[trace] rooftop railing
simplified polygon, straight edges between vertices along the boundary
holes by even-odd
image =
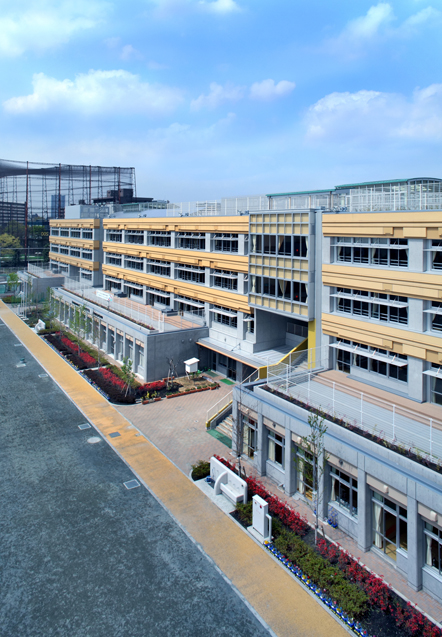
[[[304,369],[287,365],[282,369],[281,364],[278,370],[269,370],[267,384],[270,390],[274,390],[290,399],[294,399],[309,409],[319,409],[329,420],[342,420],[348,425],[372,436],[380,441],[396,447],[403,453],[410,451],[418,457],[424,457],[439,465],[442,459],[442,419],[433,418],[398,403],[388,402],[370,393],[361,392],[348,385],[333,381],[320,373],[327,368],[325,359],[323,369]]]

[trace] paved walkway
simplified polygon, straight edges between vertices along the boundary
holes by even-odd
[[[7,324],[29,351],[58,383],[61,388],[116,451],[130,466],[148,488],[163,504],[175,519],[202,548],[250,605],[254,608],[277,635],[291,637],[343,637],[347,633],[290,575],[241,528],[217,508],[191,481],[137,430],[53,350],[0,301],[0,318]],[[120,433],[117,437],[109,437],[115,433]]]
[[[221,382],[220,377],[210,378],[219,382],[220,386],[217,390],[201,392],[145,405],[139,404],[118,407],[118,411],[134,425],[188,476],[192,465],[202,459],[206,460],[214,454],[225,455],[227,448],[224,444],[207,434],[205,425],[208,409],[232,391],[232,386]]]

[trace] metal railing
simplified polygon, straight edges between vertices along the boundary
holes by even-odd
[[[296,370],[287,368],[284,374],[269,376],[267,384],[272,389],[276,390],[289,398],[297,400],[308,408],[320,409],[329,420],[342,420],[349,426],[370,434],[380,441],[395,445],[404,453],[410,451],[419,456],[424,456],[436,463],[442,459],[442,420],[426,416],[420,412],[381,399],[371,394],[361,392],[348,386],[323,377],[318,370]]]
[[[65,277],[63,288],[76,294],[82,298],[108,310],[116,313],[141,324],[151,331],[164,332],[201,327],[205,325],[205,321],[203,317],[197,316],[193,316],[190,312],[183,315],[178,312],[174,312],[164,313],[157,309],[149,305],[145,305],[125,298],[115,298],[112,293],[95,288],[81,280]]]

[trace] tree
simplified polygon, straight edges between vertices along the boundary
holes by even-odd
[[[327,430],[327,426],[324,422],[324,418],[320,417],[316,414],[310,413],[308,420],[310,432],[307,436],[302,437],[302,441],[300,445],[302,449],[298,454],[296,459],[298,472],[302,472],[304,478],[304,482],[311,484],[312,492],[312,502],[311,506],[314,506],[315,518],[315,544],[317,544],[317,537],[319,525],[319,507],[324,495],[324,490],[321,484],[326,467],[328,458],[325,448],[325,435]]]
[[[132,369],[133,364],[132,360],[127,357],[123,357],[123,364],[121,368],[122,375],[123,379],[126,384],[126,390],[125,395],[127,395],[129,389],[132,385],[135,378],[135,374]]]
[[[19,240],[19,247],[24,246],[25,230],[25,225],[15,221],[11,221],[3,227],[3,232],[16,238]]]
[[[8,289],[13,292],[15,293],[20,282],[20,280],[16,272],[12,272],[8,274],[7,279]]]
[[[80,345],[81,333],[84,337],[86,326],[86,309],[85,305],[80,306],[75,306],[73,319],[72,328],[77,337],[78,353],[80,353]]]
[[[55,300],[53,294],[53,288],[48,288],[46,296],[43,305],[41,315],[46,324],[49,324],[49,328],[52,329],[54,325],[54,320],[56,315],[55,308]]]

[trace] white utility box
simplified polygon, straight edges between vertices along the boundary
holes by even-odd
[[[272,519],[268,512],[268,503],[259,496],[255,495],[252,500],[253,501],[252,510],[253,517],[252,520],[252,526],[248,528],[249,532],[258,540],[263,543],[266,541],[271,541],[272,527]]]
[[[198,367],[199,359],[195,358],[193,358],[186,361],[184,361],[186,374],[194,373],[198,371]]]

